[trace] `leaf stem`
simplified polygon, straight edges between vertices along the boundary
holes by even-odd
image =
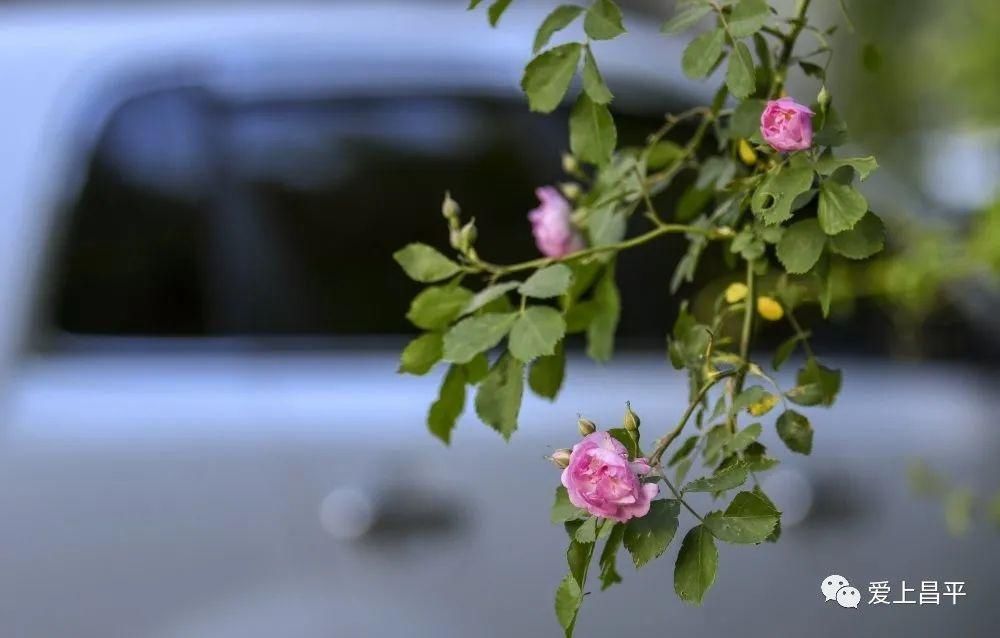
[[[660,476],[675,497],[693,516],[701,522],[704,523],[704,518],[686,502],[682,495],[667,477],[665,472],[661,465],[657,462],[656,467],[660,472]]]
[[[736,397],[742,392],[747,370],[749,363],[749,352],[751,343],[756,294],[755,289],[754,260],[746,260],[746,282],[747,292],[744,309],[744,313],[739,352],[742,363],[730,388],[731,406],[735,401]],[[731,410],[728,420],[728,425],[731,432],[736,433],[736,413]]]
[[[783,47],[776,66],[775,82],[772,88],[772,95],[778,96],[783,90],[787,75],[787,71],[797,39],[807,24],[806,15],[812,0],[798,0],[794,18],[789,21],[792,25],[792,29],[783,39]]]

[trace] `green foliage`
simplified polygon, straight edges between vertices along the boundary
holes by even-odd
[[[689,603],[700,605],[705,595],[715,581],[718,564],[718,553],[712,533],[703,525],[698,525],[690,530],[684,538],[676,560],[674,576],[675,591],[679,598]]]
[[[607,106],[594,101],[586,91],[580,94],[570,114],[570,147],[574,155],[584,161],[594,164],[603,165],[610,161],[617,143],[617,132],[613,118]]]
[[[520,85],[527,96],[531,110],[544,113],[552,112],[560,105],[576,72],[583,49],[580,43],[568,43],[541,53],[527,65]]]
[[[652,560],[662,555],[673,538],[677,530],[680,507],[679,501],[673,500],[656,500],[651,502],[649,512],[645,517],[631,519],[625,526],[623,541],[632,558],[636,568],[640,568]]]
[[[546,46],[555,33],[569,26],[584,11],[583,7],[575,5],[560,5],[553,10],[545,19],[540,26],[537,32],[533,47],[533,53],[537,54],[541,50]]]
[[[778,417],[776,424],[777,432],[782,440],[791,451],[807,455],[811,453],[813,440],[813,431],[809,420],[803,415],[793,410],[787,410]]]
[[[673,294],[689,283],[699,304],[683,302],[667,342],[669,361],[689,379],[688,405],[672,430],[647,433],[664,420],[657,414],[644,424],[640,447],[638,418],[629,409],[622,425],[604,430],[624,446],[630,462],[644,457],[652,468],[637,478],[644,482],[664,480],[674,498],[653,501],[648,514],[622,523],[600,518],[570,504],[565,487],[558,487],[550,518],[566,530],[568,574],[556,589],[555,614],[568,637],[573,633],[598,544],[601,590],[622,581],[615,559],[623,546],[639,568],[661,556],[677,532],[682,506],[701,522],[686,533],[678,552],[673,579],[678,597],[699,605],[715,581],[718,564],[716,540],[737,544],[775,542],[781,534],[780,513],[761,489],[741,486],[780,463],[760,441],[766,419],[782,403],[774,428],[792,453],[810,454],[814,433],[807,417],[787,406],[831,406],[841,388],[841,372],[821,365],[797,315],[802,307],[815,303],[828,316],[834,297],[834,279],[846,266],[877,254],[886,243],[885,227],[856,186],[879,167],[873,157],[836,157],[835,148],[847,142],[847,127],[835,107],[826,81],[832,31],[809,22],[804,1],[788,17],[763,0],[681,0],[661,31],[671,36],[698,27],[680,57],[685,75],[702,80],[724,67],[725,74],[711,104],[670,116],[638,146],[620,146],[609,87],[599,65],[600,43],[626,33],[618,3],[609,0],[589,0],[582,6],[562,4],[547,14],[537,30],[521,84],[531,110],[548,114],[572,98],[564,180],[558,184],[570,209],[553,212],[581,242],[570,253],[507,264],[481,259],[475,222],[447,195],[442,210],[451,257],[425,244],[410,244],[394,255],[410,278],[429,285],[413,299],[406,317],[422,331],[401,353],[399,372],[426,375],[440,360],[449,364],[427,418],[429,430],[447,444],[464,407],[469,386],[474,387],[476,416],[507,439],[517,429],[525,382],[537,396],[554,401],[567,376],[567,334],[585,334],[587,355],[600,363],[611,359],[623,303],[615,280],[618,255],[673,234],[686,243],[670,282],[649,282],[649,295]],[[819,85],[814,102],[812,148],[788,153],[775,151],[764,139],[759,125],[766,102],[785,94],[790,73],[801,73]],[[800,347],[807,358],[790,389],[767,376],[755,355],[754,341],[762,326],[786,331],[770,362],[778,370]],[[729,501],[724,510],[699,514],[690,499],[693,492]],[[511,4],[511,0],[472,1],[469,8],[482,4],[494,26]],[[554,36],[581,19],[585,40],[551,46]],[[952,518],[960,520],[965,500],[955,495]],[[587,435],[593,427],[574,428],[569,420],[566,436]],[[809,51],[796,47],[800,34],[819,46]],[[937,253],[928,265],[954,261],[947,254]],[[561,448],[551,460],[564,467],[567,453]],[[684,483],[696,463],[702,476]],[[713,282],[697,275],[706,271],[720,276]],[[581,89],[567,97],[575,79]]]
[[[425,374],[441,359],[443,350],[443,341],[441,333],[426,333],[411,341],[406,347],[401,355],[398,372],[412,374],[420,376]]]
[[[615,38],[625,32],[622,20],[621,10],[613,0],[595,0],[587,11],[584,22],[584,30],[589,37],[595,40],[607,40]]]
[[[778,522],[780,515],[769,500],[753,492],[743,491],[736,496],[724,512],[713,512],[705,517],[704,526],[717,538],[725,542],[740,544],[754,544],[761,543],[770,536]]]
[[[697,36],[686,48],[682,57],[682,69],[687,76],[693,79],[699,79],[707,76],[715,66],[723,54],[723,48],[725,41],[725,32],[721,29],[715,29]]]
[[[480,385],[475,400],[476,413],[483,422],[498,431],[505,439],[509,439],[517,427],[517,418],[521,405],[523,390],[523,363],[508,354],[504,354],[499,358]]]
[[[428,283],[438,281],[452,276],[460,272],[460,267],[432,247],[418,243],[413,243],[394,253],[393,257],[411,279],[421,282]]]
[[[534,306],[528,308],[518,316],[510,331],[509,348],[511,354],[522,362],[529,362],[541,356],[554,355],[556,346],[565,335],[566,325],[562,315],[555,309],[544,306]]]

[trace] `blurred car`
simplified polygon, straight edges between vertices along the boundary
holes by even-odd
[[[563,572],[564,532],[546,522],[557,473],[542,457],[573,440],[577,411],[605,425],[620,418],[619,406],[630,399],[650,426],[682,409],[687,391],[659,353],[629,352],[603,368],[574,355],[567,386],[556,404],[527,399],[513,443],[507,447],[470,415],[463,417],[450,450],[428,436],[423,423],[438,380],[395,375],[405,308],[416,288],[399,274],[389,254],[408,240],[439,243],[441,191],[449,187],[480,226],[484,250],[532,254],[524,218],[534,186],[557,181],[566,120],[528,114],[516,85],[541,9],[511,10],[499,30],[489,30],[482,15],[446,5],[367,3],[314,5],[4,7],[0,12],[0,66],[9,98],[0,105],[4,160],[0,177],[0,277],[5,301],[0,320],[0,635],[21,638],[163,638],[555,635],[550,595]],[[626,583],[587,602],[578,635],[658,631],[668,623],[673,633],[744,636],[951,633],[991,636],[997,613],[987,594],[999,583],[989,534],[954,541],[925,507],[906,498],[901,464],[911,454],[931,454],[942,466],[995,480],[995,372],[956,366],[906,366],[878,360],[848,360],[844,397],[834,411],[816,415],[816,454],[807,463],[788,458],[766,486],[787,515],[783,541],[754,551],[724,547],[718,582],[701,610],[684,606],[669,595],[672,561],[669,557],[633,575],[620,557]],[[705,88],[687,83],[677,72],[680,45],[636,20],[631,38],[602,45],[601,58],[628,136],[643,131],[659,114],[703,101]],[[969,596],[954,609],[865,609],[859,615],[824,606],[818,583],[831,572],[863,580],[967,580]],[[667,258],[638,263],[623,287],[637,289]]]

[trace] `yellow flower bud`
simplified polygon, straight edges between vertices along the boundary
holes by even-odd
[[[769,321],[778,321],[784,317],[784,310],[780,303],[774,298],[766,296],[762,296],[757,299],[757,310],[761,317]]]
[[[571,456],[571,451],[568,449],[557,449],[548,459],[557,467],[561,469],[566,468],[569,464]]]
[[[745,299],[748,293],[748,288],[745,284],[736,282],[729,285],[725,291],[725,299],[727,303],[734,304],[739,302]]]
[[[738,143],[738,153],[741,160],[748,166],[754,166],[757,162],[758,158],[756,152],[746,139],[741,138]]]
[[[625,415],[623,421],[624,428],[629,431],[634,433],[639,430],[640,420],[637,414],[632,409],[630,403],[627,402]]]

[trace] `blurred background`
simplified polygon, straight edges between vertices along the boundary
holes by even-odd
[[[481,255],[513,261],[535,255],[526,218],[537,186],[561,181],[560,154],[566,147],[566,112],[548,118],[529,113],[517,86],[535,28],[554,3],[517,0],[495,31],[461,0],[282,2],[35,2],[0,3],[0,290],[0,636],[7,638],[295,638],[371,636],[557,636],[550,596],[564,570],[564,530],[546,523],[557,473],[542,457],[574,439],[578,411],[604,425],[618,422],[626,399],[659,431],[684,408],[687,389],[664,359],[664,338],[679,305],[666,284],[684,245],[666,242],[623,256],[619,277],[624,299],[618,358],[604,368],[588,363],[572,341],[568,383],[556,403],[527,398],[513,443],[505,446],[470,414],[463,417],[450,450],[429,436],[423,423],[439,379],[396,376],[397,354],[412,331],[403,317],[416,290],[389,256],[408,241],[445,245],[439,206],[445,188],[478,220]],[[883,167],[865,186],[869,201],[891,226],[890,251],[869,270],[842,273],[864,287],[861,298],[839,298],[832,322],[815,324],[815,349],[846,374],[840,402],[829,412],[811,411],[817,434],[812,458],[786,458],[764,485],[785,514],[782,542],[758,548],[721,547],[720,575],[703,608],[684,607],[671,593],[673,553],[637,574],[620,558],[625,583],[586,602],[577,635],[663,631],[678,635],[995,635],[1000,538],[989,522],[989,498],[1000,486],[997,382],[1000,345],[1000,74],[1000,6],[990,0],[847,2],[854,27],[838,30],[831,90],[852,131],[852,152],[877,154]],[[656,33],[671,2],[626,1],[629,37],[595,45],[619,115],[622,140],[637,142],[668,113],[710,101],[712,86],[688,82],[678,70],[683,42]],[[818,583],[831,572],[846,576],[867,601],[869,581],[965,580],[968,594],[954,605],[867,607],[855,612],[823,605]],[[820,24],[845,21],[837,2],[815,3]],[[819,86],[804,80],[791,93],[810,102]],[[909,474],[928,500],[916,499],[905,469],[912,458],[925,461]],[[760,342],[771,347],[787,335],[769,326]]]

